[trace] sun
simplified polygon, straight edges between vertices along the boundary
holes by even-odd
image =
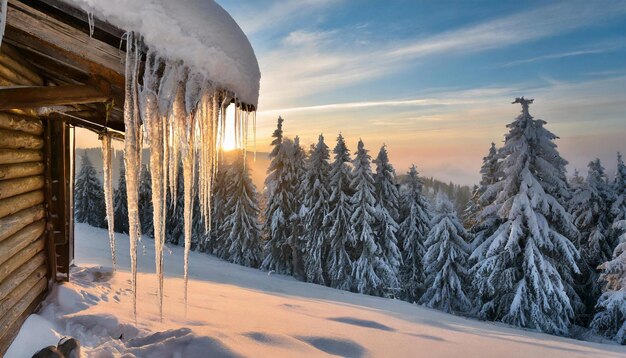
[[[237,149],[237,145],[235,133],[235,128],[234,124],[235,120],[235,113],[234,106],[227,106],[226,115],[225,126],[224,130],[223,141],[221,145],[221,149],[225,151],[229,151]]]

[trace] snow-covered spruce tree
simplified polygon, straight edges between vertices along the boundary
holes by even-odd
[[[626,221],[626,166],[620,153],[617,153],[617,165],[615,177],[612,187],[613,195],[613,199],[610,211],[612,224],[609,233],[609,242],[612,247],[616,247],[620,241],[620,237],[626,233],[626,227],[621,229],[617,222]]]
[[[465,291],[469,286],[469,281],[467,263],[470,248],[467,239],[468,235],[459,219],[457,217],[453,205],[444,192],[439,192],[436,197],[435,212],[432,222],[432,227],[429,232],[425,243],[426,251],[424,258],[424,263],[426,279],[425,284],[427,289],[419,302],[431,308],[436,308],[448,313],[459,312],[468,312],[471,308],[471,301]]]
[[[225,236],[225,243],[227,247],[225,258],[229,261],[238,264],[251,267],[258,267],[261,259],[261,230],[258,220],[259,210],[255,187],[251,180],[248,166],[244,163],[243,153],[240,153],[230,168],[229,194],[227,206],[229,210],[222,224],[221,230]]]
[[[396,234],[398,230],[399,206],[399,198],[394,169],[389,160],[387,150],[384,144],[379,151],[378,155],[374,162],[376,165],[376,172],[374,176],[375,186],[375,206],[376,214],[374,228],[376,236],[377,244],[380,250],[381,264],[378,269],[378,275],[383,281],[384,291],[384,295],[391,297],[399,295],[400,285],[398,278],[399,270],[402,260],[400,252],[398,248],[398,242]]]
[[[235,171],[232,170],[232,164],[223,164],[219,174],[220,178],[215,184],[221,186],[216,189],[216,196],[214,202],[214,209],[215,217],[212,217],[213,222],[211,231],[212,243],[212,253],[221,258],[227,260],[229,255],[229,249],[230,245],[227,239],[229,234],[224,229],[228,217],[234,210],[233,202],[229,199],[235,194],[231,191],[234,189],[233,184]]]
[[[487,156],[483,157],[483,163],[480,170],[481,178],[480,185],[473,191],[469,206],[464,213],[464,222],[467,227],[474,227],[477,222],[477,216],[482,211],[483,205],[488,204],[493,200],[493,196],[482,198],[488,187],[498,181],[500,177],[500,172],[498,168],[498,153],[494,142],[492,142]]]
[[[621,230],[625,233],[619,238],[620,242],[614,250],[612,260],[602,264],[600,267],[602,271],[600,279],[604,286],[596,307],[597,311],[590,325],[594,331],[615,340],[622,345],[626,344],[626,220],[622,220],[615,223],[615,228]]]
[[[298,250],[294,244],[289,242],[291,226],[289,224],[289,220],[297,209],[295,207],[294,194],[297,189],[295,175],[292,170],[293,150],[293,142],[283,138],[283,131],[282,127],[283,119],[278,117],[277,127],[272,136],[274,139],[271,144],[273,148],[269,155],[271,160],[265,184],[267,195],[267,203],[265,213],[265,222],[263,228],[268,240],[265,246],[266,255],[262,265],[262,269],[287,274],[293,274],[293,251]]]
[[[201,247],[202,251],[213,254],[217,256],[218,249],[225,246],[223,233],[220,231],[226,215],[227,190],[230,171],[229,172],[228,166],[223,160],[219,160],[218,166],[211,189],[211,206],[210,229],[209,234],[205,236],[205,240]]]
[[[331,165],[329,184],[331,192],[329,199],[329,212],[324,221],[324,226],[328,236],[329,246],[328,257],[325,263],[328,280],[331,287],[344,290],[349,290],[351,286],[352,261],[347,250],[354,242],[350,221],[353,210],[351,199],[353,192],[351,181],[350,155],[345,143],[343,136],[339,134],[336,145],[333,150],[334,160]]]
[[[128,214],[128,209],[126,181],[125,169],[125,165],[124,158],[120,158],[120,170],[117,188],[114,194],[114,223],[116,232],[125,233],[129,233]]]
[[[288,243],[292,248],[292,274],[297,280],[306,281],[306,274],[304,264],[305,241],[303,241],[304,231],[304,221],[306,214],[305,200],[306,192],[306,188],[304,181],[306,170],[306,162],[307,156],[300,144],[300,140],[298,136],[294,138],[292,151],[293,159],[291,162],[291,174],[294,181],[294,195],[293,193],[294,210],[289,219],[290,230],[289,231]]]
[[[102,185],[97,177],[97,173],[85,151],[81,157],[81,167],[75,181],[75,221],[85,223],[95,227],[106,227],[106,214],[105,209],[104,194]]]
[[[150,237],[154,237],[153,214],[151,179],[150,170],[146,164],[142,168],[140,176],[139,195],[139,216],[141,231],[142,234]],[[126,199],[124,199],[124,204],[126,204]]]
[[[532,101],[522,97],[513,102],[522,104],[522,113],[508,126],[509,132],[505,137],[505,143],[501,150],[502,160],[500,168],[503,174],[502,179],[488,188],[487,192],[498,192],[496,200],[483,211],[496,212],[501,222],[492,235],[487,239],[489,243],[484,256],[476,265],[475,281],[481,303],[479,314],[483,317],[523,327],[532,328],[548,333],[567,334],[574,313],[569,296],[574,295],[571,275],[579,273],[577,265],[578,253],[570,238],[576,238],[578,234],[570,216],[558,199],[568,196],[568,188],[565,178],[565,161],[559,154],[553,141],[557,137],[544,128],[545,120],[533,119],[527,108]]]
[[[417,302],[425,290],[425,278],[423,260],[426,251],[424,245],[430,228],[431,216],[429,205],[422,192],[423,185],[414,164],[409,171],[402,192],[402,206],[405,213],[404,219],[400,225],[398,233],[402,255],[402,263],[399,276],[402,289],[400,297],[404,300],[411,302]]]
[[[176,180],[177,190],[175,197],[168,187],[167,194],[167,198],[165,212],[165,241],[174,245],[178,245],[184,241],[184,194],[184,186],[182,162],[174,164],[178,167],[177,182]]]
[[[303,226],[302,240],[304,249],[304,265],[307,281],[319,284],[325,284],[324,272],[324,265],[328,245],[327,236],[324,226],[324,220],[329,212],[329,175],[330,171],[329,156],[329,147],[325,144],[323,135],[320,134],[315,149],[310,155],[306,163],[306,170],[304,174],[303,186],[304,198],[304,209],[302,222]]]
[[[570,202],[570,209],[574,219],[574,223],[580,232],[576,245],[581,255],[579,266],[582,276],[578,279],[577,290],[585,305],[585,316],[592,315],[600,293],[600,285],[598,281],[599,272],[597,272],[597,267],[611,258],[613,248],[609,241],[609,230],[611,223],[609,216],[609,211],[611,200],[611,192],[604,169],[599,159],[595,159],[588,164],[588,173],[584,184],[576,190]],[[581,323],[587,323],[589,319],[580,319]]]
[[[355,190],[351,202],[354,209],[351,219],[353,234],[355,243],[352,273],[352,287],[356,292],[373,295],[383,295],[383,281],[378,275],[379,269],[382,264],[380,256],[381,251],[376,242],[376,236],[372,227],[376,217],[375,206],[376,202],[374,180],[371,170],[371,158],[364,146],[363,141],[359,140],[355,158],[353,162],[353,173],[351,187]]]
[[[602,274],[600,276],[600,281],[602,285],[602,293],[596,305],[596,313],[590,325],[594,331],[615,340],[622,345],[626,344],[626,167],[619,152],[616,158],[618,162],[615,179],[613,183],[614,200],[611,206],[611,214],[613,222],[610,232],[610,241],[617,244],[613,252],[611,260],[601,265]]]
[[[574,172],[572,176],[569,180],[570,189],[574,192],[579,188],[583,186],[585,182],[585,178],[581,176],[578,170],[579,169],[574,169]]]

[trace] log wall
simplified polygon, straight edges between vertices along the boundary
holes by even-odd
[[[50,247],[47,236],[48,212],[46,203],[45,176],[46,168],[44,152],[45,143],[44,136],[45,124],[40,118],[22,111],[11,110],[0,112],[0,356],[2,356],[18,332],[23,322],[40,304],[46,292],[51,270]],[[31,85],[40,85],[44,82],[39,75],[23,64],[26,63],[4,44],[0,50],[0,86]]]

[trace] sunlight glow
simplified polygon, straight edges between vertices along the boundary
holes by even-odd
[[[235,105],[231,105],[227,107],[226,114],[226,125],[224,129],[225,130],[221,147],[225,151],[230,151],[236,149],[237,147],[234,124],[235,122]]]

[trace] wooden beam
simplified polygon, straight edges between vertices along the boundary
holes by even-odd
[[[44,202],[44,193],[40,190],[30,192],[28,193],[22,194],[5,199],[0,199],[0,218],[3,218],[7,216],[18,212],[22,210],[30,207],[35,206]]]
[[[47,293],[47,289],[38,296],[24,312],[21,316],[18,317],[15,321],[7,330],[8,334],[4,335],[4,337],[0,338],[0,355],[3,355],[8,349],[10,345],[17,335],[19,333],[20,329],[28,317],[37,309],[38,309],[41,303],[44,299]]]
[[[35,274],[31,274],[28,278],[18,285],[5,299],[0,306],[0,317],[4,317],[10,309],[12,304],[22,299],[28,292],[32,290],[33,286],[38,282],[42,282],[46,283],[45,277],[39,277]],[[33,254],[31,257],[35,255]]]
[[[45,242],[43,237],[41,237],[30,244],[24,249],[17,254],[12,257],[0,267],[0,282],[3,282],[10,274],[33,258],[36,255],[44,251],[45,247]],[[0,303],[0,307],[3,305]],[[2,311],[0,308],[0,313]]]
[[[93,103],[101,103],[109,101],[111,97],[110,91],[105,88],[100,88],[90,85],[66,85],[62,86],[48,86],[32,87],[0,88],[0,110],[4,110],[18,108],[34,108],[65,105]]]
[[[8,179],[12,179],[28,177],[36,176],[40,175],[44,173],[44,164],[41,162],[29,162],[27,163],[23,163],[0,165],[0,180],[6,181]]]
[[[46,223],[44,219],[43,219],[27,226],[8,238],[0,242],[0,264],[2,264],[18,253],[21,250],[42,236],[45,231]]]
[[[0,219],[0,225],[2,225],[3,230],[0,234],[0,242],[1,242],[22,229],[36,221],[43,219],[46,213],[42,204],[28,208],[9,216]]]
[[[33,37],[41,39],[48,43],[71,53],[79,56],[91,62],[101,65],[122,75],[124,74],[125,70],[122,59],[121,51],[117,48],[93,38],[77,29],[27,5],[20,2],[11,0],[7,12],[7,26],[21,30]]]
[[[0,112],[0,129],[14,130],[23,132],[35,135],[43,135],[43,126],[41,121],[39,118],[15,114],[7,112]]]
[[[0,148],[5,149],[33,149],[37,150],[43,148],[43,138],[39,136],[17,131],[0,129]]]
[[[0,165],[5,164],[11,164],[31,162],[42,162],[44,158],[43,151],[39,150],[13,149],[0,149]]]
[[[45,254],[41,252],[12,272],[7,279],[0,282],[0,302],[22,282],[35,272],[37,276],[44,277],[46,273],[45,265]]]

